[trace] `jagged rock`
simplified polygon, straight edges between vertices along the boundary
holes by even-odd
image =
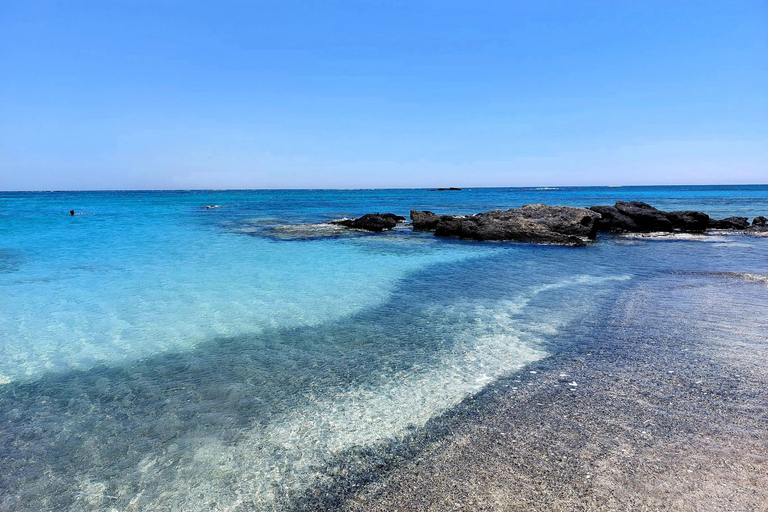
[[[708,228],[715,229],[742,230],[747,229],[749,226],[748,217],[729,217],[724,219],[718,220],[711,220]]]
[[[430,211],[426,211],[410,210],[410,217],[412,221],[413,231],[433,231],[435,230],[440,218],[441,217]]]
[[[421,231],[434,230],[436,236],[487,241],[514,241],[553,244],[571,246],[585,246],[584,238],[595,237],[595,221],[600,218],[597,213],[585,208],[559,207],[537,204],[505,211],[497,210],[469,216],[438,216],[431,212],[411,211],[411,217],[414,221],[414,229]]]
[[[615,206],[591,206],[590,210],[594,211],[600,214],[601,218],[596,220],[596,229],[600,232],[635,232],[640,230],[637,223],[630,217],[622,213]]]
[[[542,204],[523,205],[519,210],[512,210],[508,211],[537,223],[542,224],[552,231],[559,233],[594,239],[596,234],[596,221],[601,217],[595,212],[586,208],[561,207]]]
[[[622,213],[630,217],[637,225],[640,232],[654,232],[659,231],[668,232],[673,231],[673,225],[667,217],[665,213],[646,203],[635,201],[627,202],[617,201],[614,206]]]
[[[686,232],[703,232],[708,228],[710,221],[709,215],[695,211],[676,211],[665,214],[670,222],[672,223],[673,229]]]
[[[390,213],[381,214],[377,212],[372,214],[366,214],[361,217],[354,219],[346,219],[329,221],[328,224],[340,225],[349,228],[375,232],[380,232],[384,230],[390,230],[396,226],[399,222],[405,222],[406,218]]]
[[[758,232],[762,233],[764,232],[768,232],[768,219],[763,216],[758,216],[753,219],[751,227],[748,228],[747,232],[753,233]]]
[[[601,214],[601,218],[596,223],[597,230],[601,232],[644,232],[665,231],[704,232],[710,225],[710,219],[708,215],[697,211],[686,211],[664,212],[646,203],[637,201],[627,202],[618,201],[614,206],[593,206],[589,209]]]

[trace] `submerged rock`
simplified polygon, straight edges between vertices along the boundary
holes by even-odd
[[[748,217],[730,217],[720,220],[710,220],[709,228],[713,229],[717,229],[740,230],[747,229],[749,226]]]
[[[452,216],[448,215],[438,216],[433,213],[414,210],[410,213],[415,231],[434,231],[435,236],[477,240],[482,241],[514,241],[553,244],[569,246],[584,246],[584,238],[594,238],[596,231],[595,221],[600,218],[599,214],[585,208],[561,207],[535,204],[526,205],[519,209],[497,210],[469,216]]]
[[[349,228],[375,232],[380,232],[384,230],[392,230],[399,222],[406,222],[405,217],[400,216],[390,213],[386,213],[382,214],[377,212],[372,214],[366,214],[361,217],[354,219],[345,219],[330,221],[327,224],[339,225]]]

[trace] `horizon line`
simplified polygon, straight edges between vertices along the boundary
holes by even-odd
[[[103,189],[47,189],[25,190],[0,190],[0,193],[54,193],[77,192],[237,192],[260,191],[350,191],[373,190],[414,190],[437,191],[451,191],[438,189],[450,187],[356,187],[348,188],[320,187],[304,188],[298,187],[282,188],[278,187],[270,188],[163,188],[131,189],[127,188]],[[654,187],[735,187],[768,186],[768,183],[742,183],[714,184],[668,184],[628,185],[548,185],[526,186],[475,186],[451,187],[459,191],[477,189],[516,189],[551,190],[571,188],[631,188]]]

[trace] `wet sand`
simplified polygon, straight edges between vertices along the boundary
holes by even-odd
[[[608,334],[590,342],[588,333],[599,326],[583,324],[584,337],[573,347],[498,382],[428,427],[439,433],[410,439],[407,456],[390,458],[377,469],[334,477],[333,484],[308,494],[295,508],[358,511],[517,511],[625,510],[630,511],[768,511],[768,322],[764,306],[768,288],[762,283],[736,283],[724,280],[693,280],[687,289],[663,289],[659,300],[652,287],[621,302],[603,326]]]

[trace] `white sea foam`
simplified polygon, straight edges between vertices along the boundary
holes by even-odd
[[[706,242],[716,244],[735,244],[739,237],[743,236],[743,232],[738,232],[716,231],[718,232],[696,233],[672,232],[627,233],[618,235],[620,239],[627,240],[659,239],[664,240],[678,240]],[[749,246],[746,244],[740,244],[740,246]]]
[[[759,282],[764,283],[768,285],[768,275],[763,274],[749,273],[729,272],[720,274],[729,277],[733,277],[747,281]]]
[[[734,242],[715,242],[717,243],[713,243],[713,247],[728,247],[730,248],[735,247],[743,247],[748,248],[752,247],[750,244]]]

